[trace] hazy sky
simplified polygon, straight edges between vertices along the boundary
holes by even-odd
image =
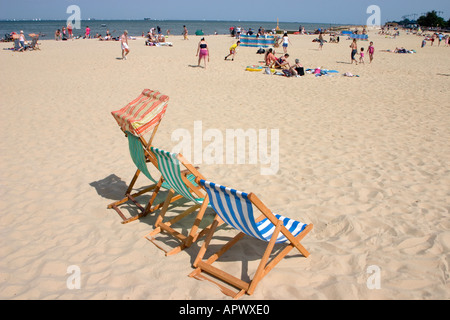
[[[447,20],[450,15],[450,0],[444,0],[304,0],[227,0],[223,1],[211,0],[168,0],[162,1],[146,0],[8,0],[0,0],[0,19],[58,19],[65,20],[71,15],[66,13],[68,5],[79,5],[82,19],[94,18],[99,19],[141,19],[148,17],[153,19],[194,20],[227,20],[274,21],[297,22],[314,22],[364,24],[370,15],[366,12],[369,5],[378,5],[381,10],[381,22],[400,20],[402,16],[410,14],[421,14],[432,10],[443,11],[439,14]]]

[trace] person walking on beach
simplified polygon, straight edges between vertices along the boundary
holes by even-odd
[[[369,62],[370,64],[373,60],[373,57],[375,49],[374,50],[373,42],[371,41],[367,51],[369,55],[370,62]]]
[[[356,62],[356,66],[358,63],[355,57],[357,53],[357,44],[356,39],[353,39],[353,41],[351,45],[350,46],[351,50],[352,48],[351,55],[351,64],[353,64],[353,61]]]
[[[121,47],[122,51],[122,59],[125,60],[128,58],[126,57],[129,53],[130,52],[128,44],[128,33],[126,29],[120,38]]]
[[[183,25],[183,32],[184,40],[188,40],[188,31],[185,25]]]
[[[288,36],[287,32],[285,32],[282,39],[282,44],[284,52],[285,53],[287,53],[288,44],[290,44],[291,43]]]
[[[208,46],[204,37],[202,37],[200,42],[199,42],[196,56],[198,56],[199,57],[198,62],[198,66],[200,66],[200,63],[203,58],[204,61],[204,68],[206,69],[207,65],[207,61],[206,60],[207,58],[209,63],[209,51]]]
[[[235,53],[236,55],[236,50],[240,43],[240,41],[238,41],[230,47],[230,53],[226,56],[224,60],[228,60],[226,59],[230,56],[232,56],[232,61],[234,61]]]

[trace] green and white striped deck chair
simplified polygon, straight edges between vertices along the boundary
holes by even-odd
[[[122,224],[137,220],[159,209],[163,206],[163,202],[156,204],[154,207],[153,204],[161,188],[169,190],[170,186],[161,179],[162,177],[157,180],[153,177],[149,170],[148,165],[151,164],[157,168],[157,164],[156,159],[152,158],[151,154],[147,152],[141,139],[126,131],[126,134],[128,139],[130,155],[134,164],[137,168],[137,170],[125,193],[125,197],[122,199],[108,205],[108,208],[114,209],[122,219]],[[132,202],[138,209],[140,213],[127,218],[123,212],[119,208],[120,205],[127,202]],[[151,181],[151,185],[132,194],[133,188],[141,172]],[[143,207],[139,202],[137,198],[142,195],[147,193],[152,191],[152,195],[148,203]],[[174,198],[172,202],[182,198],[179,196]]]
[[[172,255],[179,252],[193,243],[206,234],[209,229],[208,226],[199,232],[199,226],[203,218],[205,212],[209,203],[204,201],[205,194],[204,190],[195,183],[195,179],[204,179],[202,175],[180,154],[171,153],[157,148],[151,147],[151,151],[157,159],[158,164],[158,168],[161,173],[165,183],[169,185],[169,193],[157,219],[155,225],[155,229],[147,235],[145,237],[166,253],[167,256]],[[184,198],[194,203],[191,207],[168,221],[163,221],[172,198],[176,194],[180,195]],[[181,242],[181,244],[169,251],[165,250],[155,242],[154,236],[163,231],[170,234]],[[173,225],[189,215],[199,210],[188,235],[184,235],[171,227]],[[187,170],[181,171],[182,166]]]
[[[222,292],[236,299],[246,293],[250,295],[255,291],[256,286],[263,277],[295,247],[303,256],[308,257],[310,253],[299,243],[314,226],[310,224],[306,224],[272,212],[252,193],[246,193],[203,180],[196,180],[199,185],[206,190],[209,203],[217,214],[204,243],[193,265],[197,269],[189,275],[202,280],[211,280],[200,273],[205,272],[238,289],[237,293],[215,281],[211,281],[221,288]],[[244,236],[249,236],[268,243],[255,274],[250,282],[246,282],[211,265]],[[207,260],[202,261],[214,233],[220,222],[224,222],[240,232]],[[285,248],[280,252],[268,263],[271,254],[276,243],[286,243]],[[258,218],[254,218],[253,207],[257,208],[262,213]]]
[[[136,172],[125,193],[125,198],[108,205],[108,208],[114,209],[122,219],[123,224],[136,220],[162,207],[163,202],[153,206],[156,197],[161,188],[166,189],[170,187],[159,178],[154,179],[146,165],[151,164],[157,169],[157,160],[149,150],[156,132],[168,106],[169,97],[153,90],[145,89],[139,96],[124,107],[119,110],[111,112],[113,116],[128,139],[129,149],[131,157],[137,168]],[[132,194],[133,188],[141,172],[151,181],[152,185]],[[127,218],[119,208],[121,204],[133,202],[140,213]],[[150,200],[144,207],[137,201],[137,197],[149,192],[153,192]],[[145,134],[151,134],[148,143],[144,137]],[[180,196],[173,199],[174,202],[182,196]]]

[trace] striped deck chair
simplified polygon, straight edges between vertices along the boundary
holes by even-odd
[[[310,224],[305,224],[271,212],[253,193],[245,193],[204,180],[196,180],[199,185],[206,190],[210,204],[217,214],[204,243],[193,264],[196,269],[188,276],[203,280],[209,280],[219,286],[223,293],[236,299],[245,294],[251,295],[262,278],[295,247],[305,257],[309,257],[309,252],[299,243],[314,226]],[[211,264],[246,235],[269,243],[268,244],[252,280],[248,283],[225,272],[213,266]],[[226,244],[206,261],[202,261],[216,228],[221,220],[241,232]],[[280,252],[267,264],[275,243],[287,243],[286,247]],[[241,291],[236,292],[216,281],[203,276],[203,271]],[[263,214],[258,219],[254,219],[253,205]]]
[[[149,150],[160,123],[165,114],[168,105],[169,97],[153,90],[145,89],[138,97],[121,109],[111,113],[128,139],[130,155],[137,169],[125,193],[125,198],[108,205],[108,208],[114,209],[122,219],[122,224],[136,220],[162,207],[163,202],[153,206],[156,197],[161,188],[169,189],[168,185],[159,179],[153,178],[147,166],[150,163],[157,168],[157,160]],[[149,186],[133,194],[132,195],[133,188],[141,172],[153,183]],[[139,210],[138,214],[127,218],[119,208],[120,205],[131,201]],[[153,192],[150,200],[144,208],[137,200],[137,197],[149,192]],[[147,134],[151,134],[148,141],[143,137]],[[174,202],[182,196],[174,197]]]
[[[208,202],[203,200],[206,194],[204,190],[195,183],[195,179],[205,179],[193,165],[192,165],[180,154],[171,153],[157,148],[151,147],[151,151],[157,159],[159,169],[165,182],[169,185],[170,190],[165,202],[154,225],[155,229],[147,235],[145,237],[162,250],[166,252],[166,256],[175,254],[188,247],[204,235],[209,231],[209,226],[199,232],[199,226],[203,218],[205,211],[208,206]],[[165,222],[163,221],[169,204],[176,193],[195,204],[170,220]],[[182,243],[168,252],[155,242],[154,236],[163,231],[165,231]],[[172,225],[198,210],[195,220],[187,236],[180,233],[172,228]],[[186,170],[181,171],[182,165]]]

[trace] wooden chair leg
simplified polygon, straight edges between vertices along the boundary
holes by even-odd
[[[267,262],[273,249],[281,229],[282,223],[283,222],[279,221],[276,226],[271,238],[260,262],[256,272],[250,284],[249,289],[246,294],[252,295],[254,291],[256,287],[256,286],[259,282],[267,273],[264,273]]]

